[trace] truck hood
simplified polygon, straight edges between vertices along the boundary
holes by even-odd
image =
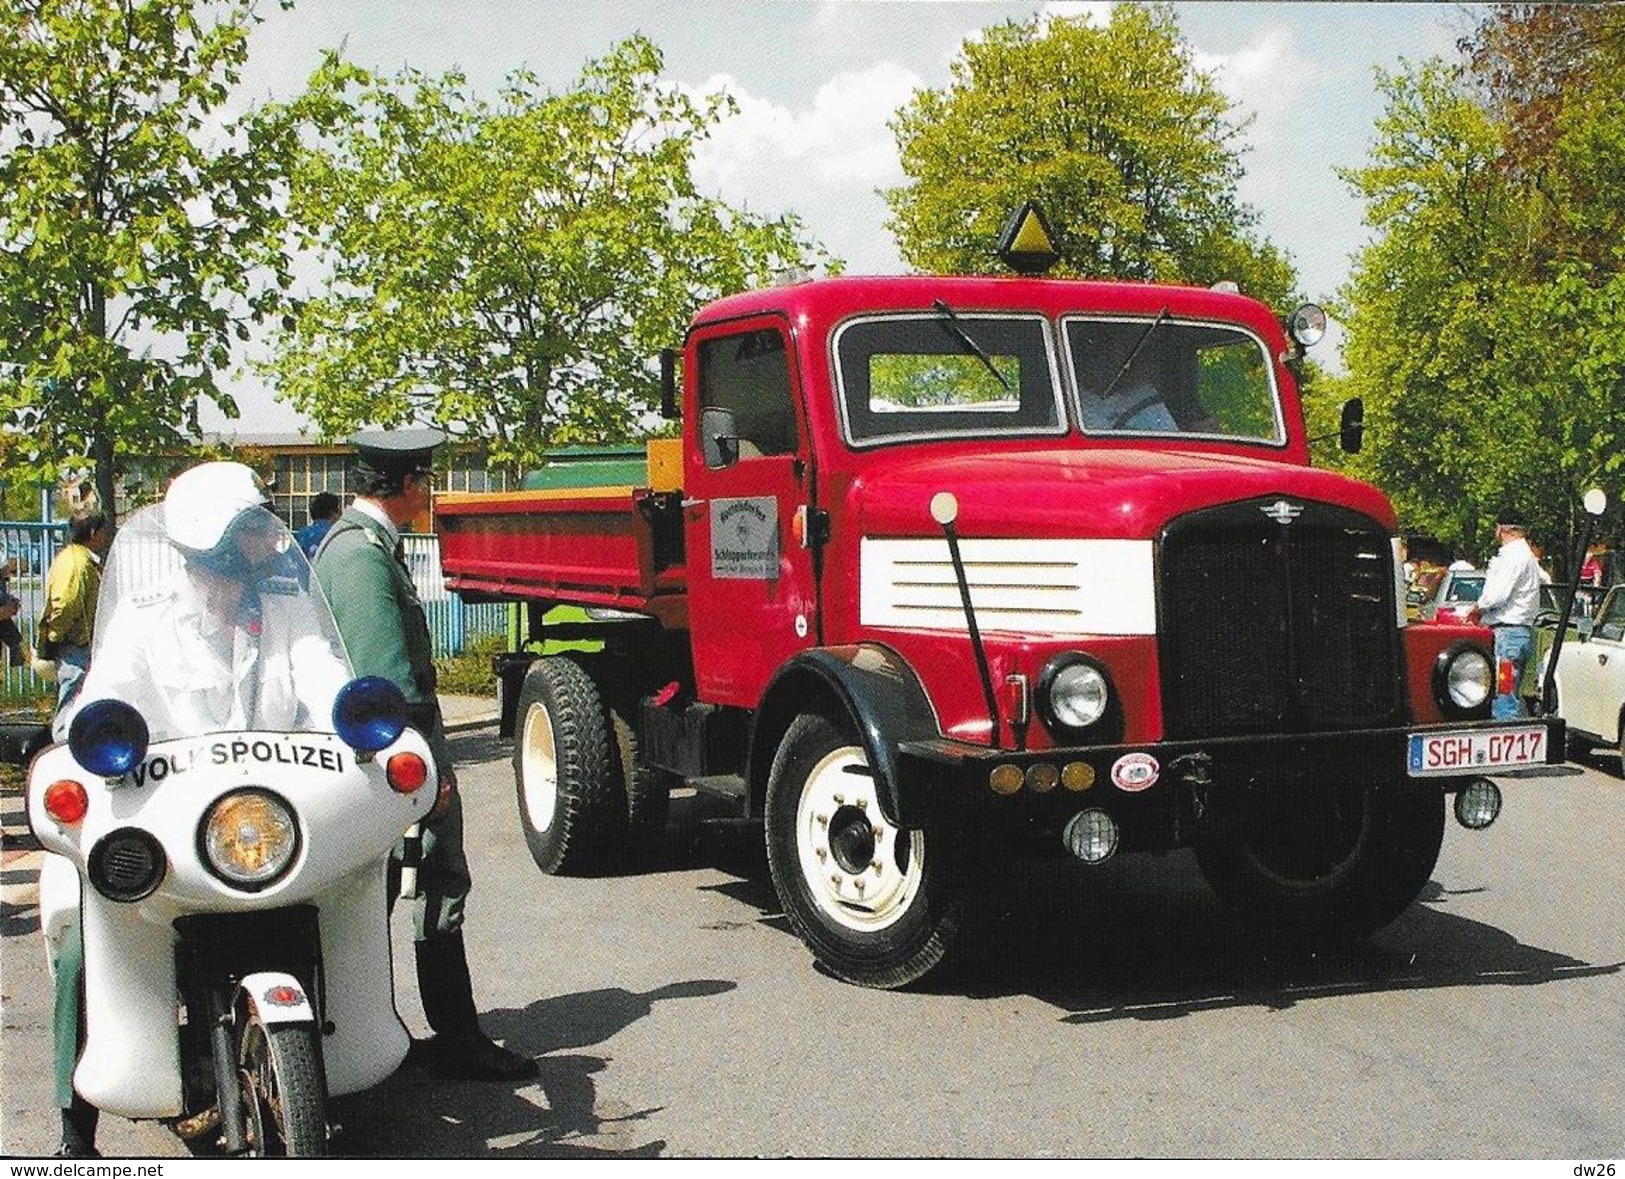
[[[1084,450],[1059,448],[1039,451],[924,457],[858,476],[851,485],[848,502],[865,536],[937,535],[940,531],[929,516],[929,501],[940,491],[952,491],[959,501],[958,532],[979,537],[1078,536],[1118,539],[1154,539],[1173,518],[1197,509],[1263,497],[1336,504],[1370,516],[1392,532],[1396,522],[1390,503],[1377,489],[1333,472],[1237,456],[1173,450],[1115,449]]]

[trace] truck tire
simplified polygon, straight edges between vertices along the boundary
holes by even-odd
[[[625,806],[614,770],[610,720],[599,693],[588,673],[567,657],[551,656],[538,659],[528,669],[517,701],[513,758],[519,818],[533,860],[544,873],[564,875],[587,874],[605,869],[625,826]]]
[[[934,833],[928,849],[923,832],[892,827],[877,805],[864,751],[845,723],[814,712],[798,717],[787,730],[772,762],[765,801],[766,848],[771,876],[788,918],[820,964],[839,979],[868,987],[898,988],[919,980],[944,960],[963,918],[965,893],[951,878],[954,856]]]
[[[610,717],[615,742],[617,777],[624,791],[627,823],[627,851],[632,857],[640,859],[652,854],[663,842],[669,810],[669,798],[674,776],[663,770],[643,764],[639,758],[636,730],[629,711],[611,709]]]
[[[1249,787],[1215,803],[1214,824],[1196,846],[1197,859],[1208,882],[1223,903],[1262,932],[1277,933],[1300,943],[1320,944],[1361,940],[1398,917],[1418,896],[1430,878],[1442,844],[1445,819],[1445,796],[1436,783],[1404,781],[1386,787],[1334,782],[1322,789]]]

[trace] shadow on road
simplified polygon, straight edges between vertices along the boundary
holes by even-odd
[[[349,1157],[412,1157],[540,1159],[661,1157],[667,1145],[662,1139],[642,1140],[638,1128],[657,1108],[635,1110],[600,1098],[594,1076],[606,1067],[606,1058],[572,1051],[601,1043],[649,1014],[657,1002],[709,997],[732,990],[736,984],[719,980],[696,980],[668,985],[646,993],[610,988],[538,1000],[521,1009],[498,1009],[481,1014],[484,1029],[515,1049],[538,1057],[539,1079],[514,1087],[445,1080],[410,1063],[373,1091],[334,1101],[334,1117],[344,1128],[334,1152]]]

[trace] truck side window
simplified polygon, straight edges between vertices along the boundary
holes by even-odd
[[[794,410],[785,340],[779,331],[769,328],[701,341],[698,347],[698,396],[702,417],[705,410],[724,410],[731,416],[737,440],[737,456],[741,460],[764,456],[794,454],[797,446]]]

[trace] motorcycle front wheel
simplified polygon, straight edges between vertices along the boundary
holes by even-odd
[[[238,1075],[246,1124],[247,1152],[251,1157],[323,1157],[327,1154],[326,1092],[315,1027],[295,1024],[266,1024],[252,1018],[244,1027],[240,1042]]]

